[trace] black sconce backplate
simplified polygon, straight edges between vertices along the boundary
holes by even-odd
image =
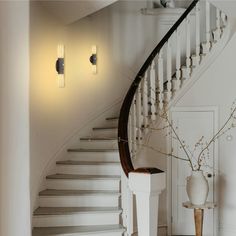
[[[89,59],[92,65],[96,65],[97,63],[97,55],[96,54],[92,54],[90,58]]]
[[[56,70],[58,74],[64,74],[64,58],[58,58],[56,62]]]

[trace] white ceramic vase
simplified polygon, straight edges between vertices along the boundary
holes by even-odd
[[[208,182],[204,175],[202,171],[192,171],[192,175],[188,177],[187,178],[187,184],[186,188],[187,192],[190,202],[194,205],[201,205],[205,204],[208,195],[209,189],[209,187]]]

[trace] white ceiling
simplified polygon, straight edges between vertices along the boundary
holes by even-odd
[[[73,23],[74,22],[101,9],[117,1],[118,0],[79,0],[75,1],[67,0],[49,0],[51,1],[44,0],[39,1],[42,5],[44,7],[52,14],[59,19],[62,23],[67,24]]]

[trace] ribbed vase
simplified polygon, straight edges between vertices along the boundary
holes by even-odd
[[[192,171],[192,175],[188,177],[187,178],[187,183],[186,188],[187,192],[190,202],[194,205],[201,205],[205,204],[208,195],[209,189],[209,187],[208,182],[204,175],[202,171]]]

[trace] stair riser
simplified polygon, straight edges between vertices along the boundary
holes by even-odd
[[[84,149],[88,148],[86,149],[118,149],[118,143],[115,139],[115,141],[111,140],[113,141],[101,141],[93,140],[89,141],[81,140],[80,143],[80,148]]]
[[[64,215],[56,215],[34,216],[33,219],[33,226],[36,227],[49,227],[70,226],[78,226],[99,225],[106,225],[119,224],[119,217],[120,213],[113,212],[111,213],[79,213]]]
[[[118,130],[116,129],[95,129],[94,131],[93,129],[94,135],[94,137],[116,137],[118,134]]]
[[[47,180],[47,188],[50,189],[69,190],[110,190],[119,191],[120,187],[120,180],[63,180],[59,179],[61,180]]]
[[[119,197],[118,195],[110,196],[101,195],[93,196],[83,195],[85,196],[41,196],[39,200],[39,203],[40,207],[118,207],[119,205]]]
[[[107,120],[105,124],[105,125],[114,127],[118,126],[118,119],[114,119],[116,120]]]
[[[72,174],[91,175],[120,175],[121,173],[121,169],[120,165],[57,165],[57,173],[68,174]]]
[[[66,158],[70,160],[85,161],[119,161],[119,156],[118,152],[92,152],[84,153],[86,152],[80,153],[71,152],[69,153],[68,154],[68,158]]]

